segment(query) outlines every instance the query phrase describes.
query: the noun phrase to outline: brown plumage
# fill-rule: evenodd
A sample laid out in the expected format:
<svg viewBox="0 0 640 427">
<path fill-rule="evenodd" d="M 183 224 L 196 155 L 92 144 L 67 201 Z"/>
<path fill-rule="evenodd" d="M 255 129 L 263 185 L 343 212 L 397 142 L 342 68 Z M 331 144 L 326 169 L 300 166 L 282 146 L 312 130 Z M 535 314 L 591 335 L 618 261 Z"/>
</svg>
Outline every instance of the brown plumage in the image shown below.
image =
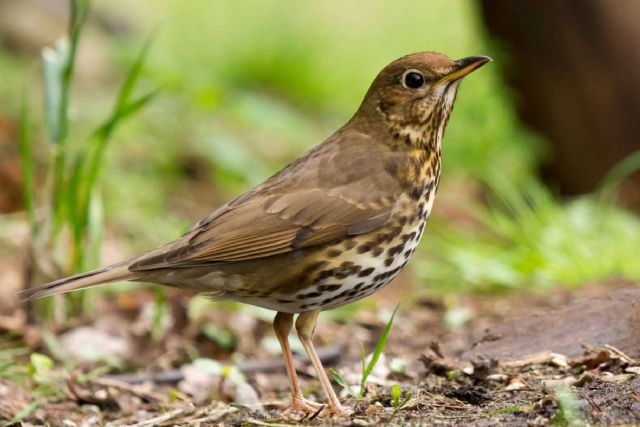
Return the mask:
<svg viewBox="0 0 640 427">
<path fill-rule="evenodd" d="M 391 63 L 378 74 L 353 118 L 324 142 L 261 184 L 218 209 L 195 225 L 180 239 L 128 261 L 26 290 L 23 297 L 38 298 L 120 280 L 147 281 L 172 286 L 196 289 L 218 298 L 233 299 L 279 311 L 273 324 L 285 354 L 292 387 L 294 409 L 313 411 L 318 405 L 302 399 L 286 338 L 293 322 L 293 314 L 301 313 L 296 322 L 297 331 L 317 371 L 333 412 L 344 412 L 315 353 L 311 340 L 318 312 L 363 298 L 391 281 L 405 265 L 416 248 L 432 206 L 439 179 L 441 140 L 454 102 L 460 79 L 488 61 L 488 57 L 471 57 L 455 62 L 440 53 L 426 52 L 406 56 Z"/>
</svg>

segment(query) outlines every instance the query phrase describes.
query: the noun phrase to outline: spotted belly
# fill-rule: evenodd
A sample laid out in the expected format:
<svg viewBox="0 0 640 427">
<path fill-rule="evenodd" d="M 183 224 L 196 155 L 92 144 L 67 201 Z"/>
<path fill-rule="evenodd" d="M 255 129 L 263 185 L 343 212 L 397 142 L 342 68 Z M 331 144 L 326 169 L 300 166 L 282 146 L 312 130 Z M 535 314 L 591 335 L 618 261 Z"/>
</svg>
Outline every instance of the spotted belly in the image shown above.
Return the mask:
<svg viewBox="0 0 640 427">
<path fill-rule="evenodd" d="M 327 247 L 324 251 L 325 259 L 321 268 L 312 284 L 294 292 L 270 293 L 268 297 L 258 296 L 242 296 L 233 298 L 242 302 L 282 312 L 297 313 L 319 309 L 324 310 L 332 309 L 361 299 L 370 295 L 385 286 L 395 278 L 405 266 L 415 251 L 425 228 L 427 214 L 422 216 L 413 224 L 403 227 L 382 244 L 374 245 L 371 235 L 355 236 L 346 246 L 350 248 L 345 251 L 345 242 Z"/>
</svg>

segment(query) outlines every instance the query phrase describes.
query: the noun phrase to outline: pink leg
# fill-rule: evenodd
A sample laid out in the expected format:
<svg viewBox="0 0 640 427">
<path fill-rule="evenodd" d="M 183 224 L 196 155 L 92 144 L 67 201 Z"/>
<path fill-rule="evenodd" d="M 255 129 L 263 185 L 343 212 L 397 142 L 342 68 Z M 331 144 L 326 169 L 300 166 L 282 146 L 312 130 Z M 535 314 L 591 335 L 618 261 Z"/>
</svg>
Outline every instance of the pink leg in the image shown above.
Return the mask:
<svg viewBox="0 0 640 427">
<path fill-rule="evenodd" d="M 273 324 L 275 332 L 280 344 L 285 359 L 285 363 L 287 372 L 291 386 L 292 398 L 292 406 L 286 412 L 297 411 L 308 413 L 314 413 L 320 410 L 323 405 L 304 399 L 295 369 L 292 353 L 288 341 L 288 336 L 293 324 L 293 315 L 288 313 L 278 312 L 275 317 Z"/>
<path fill-rule="evenodd" d="M 329 410 L 335 414 L 341 416 L 349 416 L 353 413 L 348 409 L 342 406 L 334 390 L 318 356 L 312 341 L 315 330 L 316 321 L 317 317 L 320 312 L 318 309 L 314 311 L 301 313 L 296 320 L 296 330 L 301 341 L 311 361 L 321 383 L 323 389 L 327 395 Z"/>
</svg>

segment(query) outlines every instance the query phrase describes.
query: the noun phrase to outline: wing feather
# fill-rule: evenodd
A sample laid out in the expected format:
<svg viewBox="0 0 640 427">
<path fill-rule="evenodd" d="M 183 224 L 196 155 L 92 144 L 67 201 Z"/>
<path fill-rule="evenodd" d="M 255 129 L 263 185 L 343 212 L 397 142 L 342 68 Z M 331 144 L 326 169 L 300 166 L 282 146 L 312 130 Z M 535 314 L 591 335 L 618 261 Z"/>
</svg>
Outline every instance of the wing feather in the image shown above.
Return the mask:
<svg viewBox="0 0 640 427">
<path fill-rule="evenodd" d="M 328 243 L 345 237 L 369 232 L 383 226 L 388 220 L 402 191 L 397 181 L 387 171 L 384 156 L 370 150 L 365 138 L 359 137 L 343 148 L 334 150 L 334 154 L 326 154 L 321 146 L 267 181 L 214 212 L 208 217 L 198 223 L 182 238 L 160 249 L 142 256 L 130 266 L 132 271 L 199 266 L 224 262 L 235 262 L 262 258 Z M 341 176 L 333 177 L 320 166 L 329 162 L 336 164 Z M 338 181 L 339 185 L 328 188 L 323 187 L 326 181 Z M 362 160 L 363 153 L 367 153 L 366 162 Z M 336 155 L 340 157 L 326 159 Z M 363 170 L 362 165 L 369 166 Z"/>
</svg>

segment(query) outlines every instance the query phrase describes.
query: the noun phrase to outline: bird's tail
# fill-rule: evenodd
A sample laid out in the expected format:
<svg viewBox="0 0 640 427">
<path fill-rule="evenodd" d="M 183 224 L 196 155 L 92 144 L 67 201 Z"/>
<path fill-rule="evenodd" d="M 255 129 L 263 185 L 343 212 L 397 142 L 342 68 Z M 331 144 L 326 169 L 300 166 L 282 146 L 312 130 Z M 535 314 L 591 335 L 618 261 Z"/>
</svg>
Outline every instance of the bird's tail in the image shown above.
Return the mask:
<svg viewBox="0 0 640 427">
<path fill-rule="evenodd" d="M 24 301 L 40 299 L 49 296 L 101 285 L 120 280 L 131 280 L 136 278 L 136 274 L 128 270 L 128 262 L 124 262 L 101 268 L 61 279 L 42 285 L 26 289 L 17 293 L 17 296 Z"/>
</svg>

